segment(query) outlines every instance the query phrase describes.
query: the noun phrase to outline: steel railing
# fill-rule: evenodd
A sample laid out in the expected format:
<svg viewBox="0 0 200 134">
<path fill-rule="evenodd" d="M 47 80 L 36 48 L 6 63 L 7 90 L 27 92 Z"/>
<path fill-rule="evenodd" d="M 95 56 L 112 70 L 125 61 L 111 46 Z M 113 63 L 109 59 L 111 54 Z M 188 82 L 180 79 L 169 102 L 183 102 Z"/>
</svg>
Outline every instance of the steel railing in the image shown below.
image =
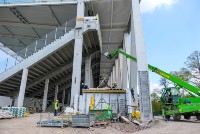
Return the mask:
<svg viewBox="0 0 200 134">
<path fill-rule="evenodd" d="M 9 56 L 5 59 L 4 60 L 0 60 L 0 73 L 1 73 L 9 69 L 17 64 L 21 62 L 25 59 L 42 49 L 46 46 L 50 44 L 56 40 L 62 37 L 63 36 L 75 27 L 76 21 L 75 23 L 75 19 L 71 19 L 71 20 L 62 25 L 63 26 L 58 27 L 49 33 L 42 37 L 42 38 L 35 41 L 23 49 L 19 51 L 15 54 L 11 56 Z"/>
</svg>

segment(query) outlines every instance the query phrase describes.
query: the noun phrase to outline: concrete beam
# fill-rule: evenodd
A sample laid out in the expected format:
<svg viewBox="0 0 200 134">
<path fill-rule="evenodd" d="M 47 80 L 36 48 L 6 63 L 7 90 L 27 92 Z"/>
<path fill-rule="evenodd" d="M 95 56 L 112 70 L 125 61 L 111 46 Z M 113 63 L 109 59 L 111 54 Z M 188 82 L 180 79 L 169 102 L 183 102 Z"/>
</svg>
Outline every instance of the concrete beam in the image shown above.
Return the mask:
<svg viewBox="0 0 200 134">
<path fill-rule="evenodd" d="M 42 81 L 43 80 L 47 79 L 45 78 L 50 78 L 62 72 L 71 68 L 72 66 L 72 62 L 66 65 L 62 65 L 56 68 L 41 76 L 35 79 L 29 83 L 28 82 L 27 88 L 29 88 Z"/>
<path fill-rule="evenodd" d="M 50 83 L 49 88 L 50 89 L 54 87 L 55 85 L 59 85 L 71 79 L 72 75 L 70 73 L 67 77 L 60 79 L 53 83 Z M 41 92 L 42 94 L 42 88 L 38 89 L 35 93 L 30 94 L 29 97 L 33 97 L 32 98 L 40 94 Z"/>
</svg>

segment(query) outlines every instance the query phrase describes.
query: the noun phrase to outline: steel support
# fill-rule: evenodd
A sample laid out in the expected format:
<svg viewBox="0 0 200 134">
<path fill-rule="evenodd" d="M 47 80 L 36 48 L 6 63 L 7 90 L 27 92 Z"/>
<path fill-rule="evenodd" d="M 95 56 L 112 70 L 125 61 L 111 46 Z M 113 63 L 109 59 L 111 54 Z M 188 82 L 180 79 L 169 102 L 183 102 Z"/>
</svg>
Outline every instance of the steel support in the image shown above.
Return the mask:
<svg viewBox="0 0 200 134">
<path fill-rule="evenodd" d="M 27 80 L 28 74 L 28 69 L 23 69 L 22 77 L 21 82 L 19 94 L 18 99 L 17 105 L 18 107 L 22 107 L 23 105 L 25 92 Z"/>
<path fill-rule="evenodd" d="M 47 103 L 47 99 L 48 89 L 49 83 L 49 79 L 46 79 L 45 82 L 45 86 L 44 91 L 43 102 L 42 109 L 45 113 Z"/>
<path fill-rule="evenodd" d="M 131 52 L 133 52 L 132 55 L 137 58 L 138 80 L 139 89 L 140 105 L 141 119 L 142 121 L 151 120 L 152 118 L 152 111 L 150 93 L 149 84 L 148 67 L 147 63 L 146 52 L 145 48 L 144 39 L 142 27 L 142 19 L 140 13 L 140 9 L 139 0 L 132 0 L 131 24 L 132 40 L 132 45 Z M 132 75 L 131 73 L 131 77 L 133 76 L 134 78 L 130 80 L 132 80 L 136 81 L 135 78 L 136 78 L 136 74 Z M 137 68 L 135 66 L 134 64 L 134 68 Z M 134 84 L 136 84 L 135 81 Z M 134 70 L 135 73 L 135 69 Z"/>
<path fill-rule="evenodd" d="M 83 40 L 83 25 L 84 25 L 83 21 L 84 13 L 85 9 L 84 0 L 78 0 L 77 5 L 77 18 L 75 30 L 75 38 L 74 53 L 73 64 L 72 81 L 71 94 L 71 98 L 70 105 L 73 106 L 74 100 L 74 96 L 77 95 L 79 96 L 80 95 L 80 91 L 81 73 L 82 58 Z"/>
</svg>

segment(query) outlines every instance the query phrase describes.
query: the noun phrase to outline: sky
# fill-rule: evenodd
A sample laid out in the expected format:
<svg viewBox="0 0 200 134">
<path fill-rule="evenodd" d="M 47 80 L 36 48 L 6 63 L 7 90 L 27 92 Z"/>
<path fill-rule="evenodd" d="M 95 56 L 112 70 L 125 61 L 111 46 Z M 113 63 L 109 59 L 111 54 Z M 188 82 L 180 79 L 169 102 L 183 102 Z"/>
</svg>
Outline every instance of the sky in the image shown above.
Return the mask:
<svg viewBox="0 0 200 134">
<path fill-rule="evenodd" d="M 145 42 L 147 54 L 148 63 L 157 67 L 167 72 L 176 71 L 183 67 L 186 67 L 184 63 L 189 55 L 196 50 L 200 51 L 200 7 L 199 9 L 200 1 L 198 0 L 141 0 L 141 8 L 143 28 Z M 150 78 L 151 90 L 155 88 L 160 88 L 159 83 L 160 77 L 156 74 L 150 72 Z"/>
<path fill-rule="evenodd" d="M 186 59 L 192 52 L 196 50 L 200 51 L 200 25 L 199 27 L 200 21 L 200 10 L 199 6 L 200 4 L 200 0 L 142 0 L 140 5 L 141 7 L 141 11 L 143 27 L 145 43 L 146 47 L 148 63 L 161 69 L 167 72 L 173 71 L 177 71 L 181 68 L 185 66 L 184 63 Z M 151 90 L 155 88 L 161 88 L 159 85 L 159 81 L 160 77 L 156 74 L 150 72 L 150 80 Z M 5 59 L 6 55 L 0 51 L 0 62 Z"/>
</svg>

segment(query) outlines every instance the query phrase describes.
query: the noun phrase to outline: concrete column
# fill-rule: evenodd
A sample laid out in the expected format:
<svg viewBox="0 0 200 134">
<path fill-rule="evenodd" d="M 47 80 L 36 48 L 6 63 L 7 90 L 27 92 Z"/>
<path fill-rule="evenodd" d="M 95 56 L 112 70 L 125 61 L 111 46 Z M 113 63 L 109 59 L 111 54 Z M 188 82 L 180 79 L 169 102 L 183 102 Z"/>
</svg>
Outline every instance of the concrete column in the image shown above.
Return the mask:
<svg viewBox="0 0 200 134">
<path fill-rule="evenodd" d="M 122 79 L 123 81 L 122 77 L 123 71 L 122 70 L 124 65 L 123 64 L 123 57 L 126 57 L 122 55 L 119 55 L 119 65 L 120 69 L 119 74 L 119 87 L 122 88 Z M 124 51 L 122 49 L 119 50 Z"/>
<path fill-rule="evenodd" d="M 116 68 L 117 67 L 113 66 L 113 83 L 116 82 Z"/>
<path fill-rule="evenodd" d="M 127 60 L 128 60 L 124 55 L 122 58 L 122 62 L 123 66 L 122 71 L 123 72 L 122 75 L 122 88 L 127 89 L 128 88 L 127 84 L 129 83 L 127 83 L 128 73 L 128 67 L 127 63 L 128 65 Z M 125 33 L 124 35 L 123 50 L 123 51 L 127 53 L 126 46 L 127 41 L 128 37 L 128 33 Z"/>
<path fill-rule="evenodd" d="M 28 74 L 28 69 L 23 69 L 23 71 L 21 81 L 20 89 L 18 99 L 17 105 L 18 107 L 22 107 L 23 105 L 25 92 L 27 80 Z"/>
<path fill-rule="evenodd" d="M 94 81 L 93 77 L 92 68 L 90 67 L 91 72 L 90 70 L 91 74 L 90 72 L 90 88 L 93 88 L 94 86 Z"/>
<path fill-rule="evenodd" d="M 68 105 L 70 105 L 70 100 L 71 94 L 69 90 L 68 95 Z"/>
<path fill-rule="evenodd" d="M 148 67 L 145 48 L 143 32 L 142 27 L 142 20 L 140 12 L 140 9 L 139 0 L 132 0 L 132 6 L 131 19 L 132 17 L 131 23 L 132 41 L 133 42 L 134 40 L 134 43 L 132 43 L 132 46 L 136 51 L 137 52 L 133 51 L 135 57 L 135 52 L 137 56 L 137 60 L 138 78 L 139 91 L 140 101 L 140 105 L 141 119 L 142 121 L 151 120 L 152 118 L 152 112 L 151 101 L 149 84 Z M 146 103 L 143 103 L 144 102 Z"/>
<path fill-rule="evenodd" d="M 113 80 L 113 73 L 112 71 L 110 77 L 111 81 L 110 79 L 110 85 L 108 86 L 112 86 Z"/>
<path fill-rule="evenodd" d="M 57 99 L 58 91 L 58 85 L 55 86 L 55 90 L 54 103 L 55 103 Z"/>
<path fill-rule="evenodd" d="M 49 79 L 46 79 L 45 82 L 45 86 L 44 91 L 43 102 L 42 109 L 45 113 L 47 103 L 47 99 L 48 89 L 49 83 Z"/>
<path fill-rule="evenodd" d="M 118 80 L 119 76 L 119 72 L 118 59 L 115 59 L 115 65 L 116 69 L 115 67 L 116 79 L 115 77 L 116 81 L 114 82 L 117 82 L 117 88 L 119 88 Z"/>
<path fill-rule="evenodd" d="M 77 95 L 79 96 L 80 95 L 80 91 L 81 75 L 82 56 L 83 40 L 83 24 L 84 24 L 82 19 L 78 19 L 78 18 L 82 18 L 84 17 L 84 13 L 85 9 L 84 0 L 78 0 L 77 7 L 77 18 L 75 30 L 75 40 L 74 51 L 73 66 L 72 79 L 71 94 L 71 98 L 70 105 L 73 106 L 74 101 L 74 96 Z"/>
<path fill-rule="evenodd" d="M 62 107 L 64 110 L 64 106 L 65 96 L 65 89 L 63 90 L 62 99 Z"/>
<path fill-rule="evenodd" d="M 87 56 L 89 57 L 86 57 L 85 62 L 85 82 L 89 87 L 90 88 L 92 86 L 91 81 L 91 72 L 92 74 L 91 69 L 91 56 Z"/>
</svg>

